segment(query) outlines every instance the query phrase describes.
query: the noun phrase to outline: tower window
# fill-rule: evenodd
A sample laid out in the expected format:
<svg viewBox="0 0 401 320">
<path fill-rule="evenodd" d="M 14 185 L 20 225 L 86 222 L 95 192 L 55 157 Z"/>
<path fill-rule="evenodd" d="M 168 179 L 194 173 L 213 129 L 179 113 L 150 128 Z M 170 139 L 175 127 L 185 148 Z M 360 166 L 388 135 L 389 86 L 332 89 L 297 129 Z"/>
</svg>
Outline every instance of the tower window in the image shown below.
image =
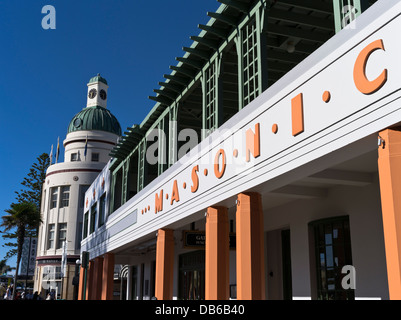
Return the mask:
<svg viewBox="0 0 401 320">
<path fill-rule="evenodd" d="M 91 160 L 94 162 L 98 162 L 99 160 L 99 153 L 92 153 Z"/>
<path fill-rule="evenodd" d="M 69 205 L 70 187 L 71 186 L 65 186 L 61 187 L 61 200 L 60 207 L 68 207 Z"/>
<path fill-rule="evenodd" d="M 78 161 L 78 153 L 72 153 L 71 156 L 71 162 Z"/>
<path fill-rule="evenodd" d="M 51 249 L 54 248 L 54 241 L 55 225 L 53 224 L 49 224 L 48 227 L 48 244 L 47 249 Z"/>
<path fill-rule="evenodd" d="M 56 208 L 57 206 L 58 191 L 58 187 L 55 187 L 51 188 L 51 198 L 50 209 Z"/>
<path fill-rule="evenodd" d="M 57 249 L 58 249 L 62 248 L 63 242 L 66 241 L 67 231 L 67 223 L 60 223 L 58 226 L 58 234 Z"/>
</svg>

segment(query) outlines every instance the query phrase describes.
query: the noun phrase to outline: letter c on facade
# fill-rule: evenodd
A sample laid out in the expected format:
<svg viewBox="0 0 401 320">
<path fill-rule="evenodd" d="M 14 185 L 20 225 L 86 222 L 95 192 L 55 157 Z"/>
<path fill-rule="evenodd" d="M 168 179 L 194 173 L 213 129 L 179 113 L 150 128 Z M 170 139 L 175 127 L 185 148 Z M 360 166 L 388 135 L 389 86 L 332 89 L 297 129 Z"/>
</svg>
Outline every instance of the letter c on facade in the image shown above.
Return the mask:
<svg viewBox="0 0 401 320">
<path fill-rule="evenodd" d="M 374 93 L 380 89 L 386 82 L 388 73 L 386 68 L 376 79 L 370 81 L 366 76 L 366 68 L 367 62 L 371 54 L 375 51 L 380 49 L 384 50 L 383 40 L 379 39 L 371 43 L 362 50 L 359 55 L 355 63 L 353 72 L 354 82 L 358 90 L 362 93 L 368 95 Z"/>
</svg>

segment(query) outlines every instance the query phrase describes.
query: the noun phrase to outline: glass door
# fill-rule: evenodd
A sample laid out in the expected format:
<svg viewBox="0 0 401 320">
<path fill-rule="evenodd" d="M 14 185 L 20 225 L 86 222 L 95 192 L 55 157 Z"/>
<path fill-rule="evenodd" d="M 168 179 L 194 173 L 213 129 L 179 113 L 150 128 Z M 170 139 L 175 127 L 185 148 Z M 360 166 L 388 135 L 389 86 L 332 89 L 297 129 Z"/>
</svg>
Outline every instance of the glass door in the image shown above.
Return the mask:
<svg viewBox="0 0 401 320">
<path fill-rule="evenodd" d="M 203 249 L 198 251 L 192 252 L 186 254 L 180 255 L 179 264 L 179 299 L 188 300 L 205 300 L 205 253 Z"/>
</svg>

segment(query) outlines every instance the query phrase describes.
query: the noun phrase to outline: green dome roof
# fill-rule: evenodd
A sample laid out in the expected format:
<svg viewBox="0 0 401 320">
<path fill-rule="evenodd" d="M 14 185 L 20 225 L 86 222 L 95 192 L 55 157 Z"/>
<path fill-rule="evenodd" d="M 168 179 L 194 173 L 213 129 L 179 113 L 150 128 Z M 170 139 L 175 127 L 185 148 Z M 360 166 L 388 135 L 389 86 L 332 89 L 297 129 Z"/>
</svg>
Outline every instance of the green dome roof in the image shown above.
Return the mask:
<svg viewBox="0 0 401 320">
<path fill-rule="evenodd" d="M 107 85 L 108 84 L 105 78 L 101 77 L 100 74 L 97 74 L 97 76 L 93 77 L 89 80 L 89 83 L 100 82 L 101 82 Z"/>
<path fill-rule="evenodd" d="M 121 136 L 121 127 L 117 119 L 106 109 L 102 107 L 98 106 L 92 107 L 87 107 L 74 116 L 70 123 L 68 127 L 68 133 L 85 130 L 97 130 L 109 132 Z"/>
</svg>

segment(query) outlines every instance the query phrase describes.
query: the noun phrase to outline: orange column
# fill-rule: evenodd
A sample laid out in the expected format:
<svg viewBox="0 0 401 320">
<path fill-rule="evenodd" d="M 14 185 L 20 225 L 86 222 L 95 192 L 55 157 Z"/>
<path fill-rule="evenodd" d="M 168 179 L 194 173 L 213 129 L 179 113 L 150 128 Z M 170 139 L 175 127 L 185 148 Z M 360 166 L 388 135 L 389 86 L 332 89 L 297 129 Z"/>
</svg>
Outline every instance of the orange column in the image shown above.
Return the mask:
<svg viewBox="0 0 401 320">
<path fill-rule="evenodd" d="M 240 300 L 261 300 L 265 299 L 265 281 L 264 258 L 263 214 L 261 195 L 257 193 L 240 193 L 238 197 L 236 217 L 236 234 L 237 280 L 237 298 Z"/>
<path fill-rule="evenodd" d="M 100 300 L 101 298 L 102 281 L 103 267 L 103 258 L 99 257 L 94 258 L 93 273 L 91 277 L 92 282 L 90 294 L 91 296 L 90 300 Z"/>
<path fill-rule="evenodd" d="M 173 230 L 169 229 L 159 229 L 158 231 L 156 249 L 156 263 L 155 286 L 155 295 L 158 300 L 172 300 L 173 296 L 173 278 L 174 256 L 174 239 Z"/>
<path fill-rule="evenodd" d="M 228 212 L 226 207 L 209 207 L 207 210 L 206 225 L 205 279 L 205 296 L 206 300 L 224 300 L 229 299 L 229 235 Z"/>
<path fill-rule="evenodd" d="M 91 300 L 92 298 L 92 291 L 94 290 L 93 286 L 93 282 L 94 266 L 95 264 L 93 260 L 90 260 L 88 264 L 87 277 L 86 284 L 87 282 L 85 295 L 86 299 L 84 300 Z"/>
<path fill-rule="evenodd" d="M 85 270 L 81 265 L 80 269 L 79 280 L 78 299 L 79 300 L 84 300 L 84 296 L 85 292 L 84 293 L 85 283 Z"/>
<path fill-rule="evenodd" d="M 102 285 L 101 300 L 111 300 L 113 299 L 113 295 L 114 273 L 114 254 L 112 253 L 106 253 L 104 256 L 103 264 L 102 283 L 101 281 Z"/>
<path fill-rule="evenodd" d="M 401 300 L 401 132 L 389 129 L 380 132 L 380 137 L 385 141 L 379 148 L 379 156 L 378 163 L 382 211 L 386 257 L 389 292 L 390 300 Z"/>
</svg>

